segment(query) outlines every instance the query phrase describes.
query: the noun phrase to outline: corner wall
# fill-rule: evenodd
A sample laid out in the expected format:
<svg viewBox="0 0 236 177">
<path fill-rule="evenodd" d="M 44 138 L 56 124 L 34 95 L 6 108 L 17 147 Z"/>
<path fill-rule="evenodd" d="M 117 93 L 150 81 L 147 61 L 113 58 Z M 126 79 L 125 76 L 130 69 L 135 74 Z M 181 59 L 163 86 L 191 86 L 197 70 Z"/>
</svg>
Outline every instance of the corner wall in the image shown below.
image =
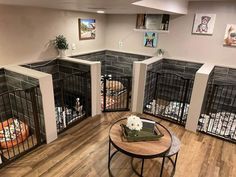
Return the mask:
<svg viewBox="0 0 236 177">
<path fill-rule="evenodd" d="M 77 54 L 84 52 L 104 49 L 105 44 L 104 40 L 106 28 L 106 16 L 101 14 L 89 13 L 75 12 L 69 11 L 40 8 L 17 6 L 10 6 L 0 5 L 0 32 L 1 36 L 0 45 L 0 65 L 16 64 L 20 64 L 24 62 L 35 62 L 39 60 L 45 60 L 57 57 L 58 53 L 54 46 L 49 44 L 50 40 L 54 40 L 56 35 L 62 34 L 66 37 L 69 43 L 69 50 L 67 50 L 67 55 Z M 85 40 L 81 41 L 79 40 L 78 23 L 78 18 L 96 18 L 96 40 Z M 76 44 L 76 50 L 71 51 L 71 45 L 72 43 Z"/>
<path fill-rule="evenodd" d="M 236 62 L 235 58 L 236 48 L 230 47 L 224 47 L 223 43 L 226 26 L 228 24 L 235 24 L 236 14 L 236 2 L 222 2 L 189 2 L 189 10 L 187 15 L 178 15 L 172 17 L 170 21 L 169 33 L 160 33 L 157 48 L 152 48 L 143 47 L 143 42 L 144 32 L 137 32 L 133 31 L 136 21 L 136 15 L 108 15 L 107 21 L 106 48 L 109 50 L 115 50 L 126 51 L 150 55 L 155 55 L 158 48 L 163 48 L 166 52 L 166 57 L 176 59 L 186 60 L 205 63 L 213 63 L 217 65 L 236 66 Z M 216 21 L 213 35 L 192 35 L 192 27 L 195 13 L 216 13 Z M 119 47 L 119 41 L 123 41 L 123 47 Z"/>
</svg>

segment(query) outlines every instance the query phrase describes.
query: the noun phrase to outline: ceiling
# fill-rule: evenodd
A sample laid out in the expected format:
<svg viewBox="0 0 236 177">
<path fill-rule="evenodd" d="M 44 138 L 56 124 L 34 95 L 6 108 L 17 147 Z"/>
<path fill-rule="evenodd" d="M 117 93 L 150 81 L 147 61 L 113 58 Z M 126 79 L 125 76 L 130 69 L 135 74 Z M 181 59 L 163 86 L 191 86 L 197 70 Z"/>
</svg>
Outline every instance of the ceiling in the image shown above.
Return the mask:
<svg viewBox="0 0 236 177">
<path fill-rule="evenodd" d="M 149 6 L 149 8 L 141 6 L 133 5 L 132 3 L 138 2 L 141 0 L 0 0 L 0 4 L 11 5 L 29 6 L 38 7 L 52 8 L 56 9 L 60 9 L 76 11 L 95 12 L 98 10 L 104 10 L 106 14 L 128 14 L 147 13 L 163 13 L 164 10 L 160 8 L 157 9 Z M 174 0 L 160 0 L 156 0 L 156 1 L 164 3 L 166 1 L 173 1 L 174 3 Z M 205 1 L 203 0 L 189 0 L 192 1 Z M 224 0 L 210 0 L 213 1 L 226 1 Z M 175 0 L 176 1 L 187 1 L 185 0 Z M 147 0 L 142 0 L 145 1 Z"/>
</svg>

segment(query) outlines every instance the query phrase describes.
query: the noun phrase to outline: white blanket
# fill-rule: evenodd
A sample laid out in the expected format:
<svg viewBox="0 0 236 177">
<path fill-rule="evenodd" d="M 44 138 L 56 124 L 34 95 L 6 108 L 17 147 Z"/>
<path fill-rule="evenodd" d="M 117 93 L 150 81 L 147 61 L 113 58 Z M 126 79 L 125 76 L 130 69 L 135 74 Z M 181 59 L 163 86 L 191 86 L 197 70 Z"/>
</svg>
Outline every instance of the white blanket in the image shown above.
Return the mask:
<svg viewBox="0 0 236 177">
<path fill-rule="evenodd" d="M 199 120 L 200 129 L 203 131 L 208 132 L 222 136 L 230 137 L 231 139 L 235 139 L 236 141 L 236 114 L 228 112 L 220 112 L 216 113 L 209 113 L 209 115 L 203 114 L 201 116 Z"/>
</svg>

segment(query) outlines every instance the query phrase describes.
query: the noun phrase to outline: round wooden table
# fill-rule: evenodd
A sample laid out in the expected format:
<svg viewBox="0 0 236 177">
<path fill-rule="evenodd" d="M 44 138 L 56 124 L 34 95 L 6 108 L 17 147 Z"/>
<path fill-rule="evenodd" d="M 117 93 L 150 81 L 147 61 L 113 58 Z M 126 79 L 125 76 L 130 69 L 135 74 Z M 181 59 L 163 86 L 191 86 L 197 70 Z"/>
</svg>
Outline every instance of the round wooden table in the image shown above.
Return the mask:
<svg viewBox="0 0 236 177">
<path fill-rule="evenodd" d="M 130 142 L 124 141 L 122 133 L 121 124 L 126 124 L 126 122 L 127 118 L 122 118 L 115 122 L 111 127 L 109 133 L 109 147 L 108 168 L 109 172 L 111 175 L 110 164 L 112 159 L 117 152 L 121 152 L 129 156 L 133 159 L 133 158 L 137 158 L 142 159 L 142 162 L 141 173 L 139 173 L 134 169 L 133 165 L 132 166 L 132 168 L 137 175 L 139 176 L 143 176 L 144 159 L 148 159 L 160 157 L 164 157 L 165 155 L 169 150 L 171 146 L 172 140 L 170 132 L 162 125 L 156 122 L 158 128 L 164 136 L 159 139 L 160 140 L 154 141 L 148 141 L 134 142 Z M 117 150 L 111 154 L 111 144 Z M 162 172 L 163 166 L 161 169 L 160 176 L 162 176 Z M 133 164 L 132 162 L 130 163 Z"/>
</svg>

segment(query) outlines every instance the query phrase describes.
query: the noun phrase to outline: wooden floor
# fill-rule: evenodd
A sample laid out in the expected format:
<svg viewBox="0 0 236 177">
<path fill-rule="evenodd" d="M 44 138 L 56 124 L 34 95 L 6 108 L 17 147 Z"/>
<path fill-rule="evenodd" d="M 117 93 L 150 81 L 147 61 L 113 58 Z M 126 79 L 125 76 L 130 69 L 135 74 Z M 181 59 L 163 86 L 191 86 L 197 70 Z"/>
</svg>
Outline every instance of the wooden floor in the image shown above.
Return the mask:
<svg viewBox="0 0 236 177">
<path fill-rule="evenodd" d="M 26 155 L 0 170 L 0 177 L 17 177 L 21 176 L 34 177 L 38 176 L 49 177 L 71 176 L 86 177 L 108 177 L 107 163 L 108 159 L 108 133 L 111 123 L 115 120 L 128 113 L 106 113 L 100 116 L 89 118 L 78 125 L 60 135 L 58 139 L 52 143 L 47 145 L 43 145 L 34 151 Z M 177 167 L 175 177 L 236 177 L 236 145 L 218 139 L 207 135 L 200 134 L 195 134 L 187 131 L 182 127 L 162 120 L 161 123 L 176 133 L 181 140 L 181 148 L 177 164 Z M 130 165 L 130 158 L 120 153 L 113 159 L 111 168 L 114 176 L 117 177 L 133 177 L 137 176 L 132 172 Z M 144 177 L 153 177 L 158 176 L 160 167 L 160 159 L 155 159 L 145 161 L 144 173 Z M 164 176 L 167 177 L 171 168 L 168 162 L 165 167 L 167 168 L 164 173 Z M 135 162 L 136 167 L 140 168 L 138 159 Z"/>
</svg>

